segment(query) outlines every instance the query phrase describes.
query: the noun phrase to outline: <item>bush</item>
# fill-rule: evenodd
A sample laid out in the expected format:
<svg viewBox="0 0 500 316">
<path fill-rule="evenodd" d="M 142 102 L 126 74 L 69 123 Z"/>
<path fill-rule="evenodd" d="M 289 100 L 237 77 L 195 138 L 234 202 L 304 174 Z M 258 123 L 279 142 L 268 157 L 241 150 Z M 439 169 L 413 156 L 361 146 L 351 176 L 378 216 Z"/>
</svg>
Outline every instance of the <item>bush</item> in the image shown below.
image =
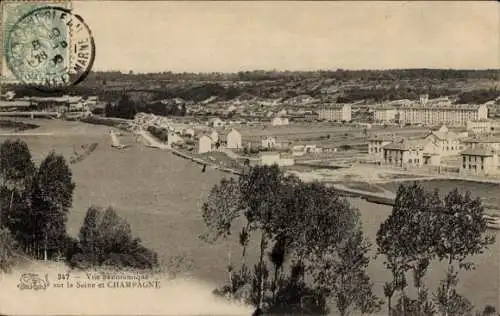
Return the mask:
<svg viewBox="0 0 500 316">
<path fill-rule="evenodd" d="M 71 255 L 67 257 L 68 263 L 72 266 L 84 269 L 90 266 L 111 266 L 119 268 L 123 268 L 128 267 L 140 269 L 152 269 L 158 266 L 158 256 L 155 252 L 141 245 L 141 240 L 132 236 L 130 225 L 122 218 L 117 215 L 116 211 L 112 208 L 107 208 L 104 212 L 101 208 L 91 207 L 88 210 L 82 226 L 80 230 L 78 247 L 74 247 Z"/>
</svg>

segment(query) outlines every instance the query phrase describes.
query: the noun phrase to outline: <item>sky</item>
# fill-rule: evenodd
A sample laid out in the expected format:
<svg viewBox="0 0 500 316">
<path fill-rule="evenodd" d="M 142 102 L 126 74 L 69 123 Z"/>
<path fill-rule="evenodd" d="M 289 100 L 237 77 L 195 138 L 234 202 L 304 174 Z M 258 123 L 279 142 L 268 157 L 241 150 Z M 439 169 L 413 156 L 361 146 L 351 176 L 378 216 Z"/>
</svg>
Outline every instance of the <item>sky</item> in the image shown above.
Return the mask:
<svg viewBox="0 0 500 316">
<path fill-rule="evenodd" d="M 356 1 L 348 2 L 227 1 L 150 1 L 74 1 L 72 10 L 83 18 L 91 29 L 96 45 L 96 57 L 93 70 L 113 70 L 141 72 L 231 72 L 262 69 L 267 70 L 370 69 L 405 68 L 450 68 L 471 69 L 500 68 L 500 4 L 495 1 L 419 2 L 415 1 L 367 2 Z"/>
</svg>

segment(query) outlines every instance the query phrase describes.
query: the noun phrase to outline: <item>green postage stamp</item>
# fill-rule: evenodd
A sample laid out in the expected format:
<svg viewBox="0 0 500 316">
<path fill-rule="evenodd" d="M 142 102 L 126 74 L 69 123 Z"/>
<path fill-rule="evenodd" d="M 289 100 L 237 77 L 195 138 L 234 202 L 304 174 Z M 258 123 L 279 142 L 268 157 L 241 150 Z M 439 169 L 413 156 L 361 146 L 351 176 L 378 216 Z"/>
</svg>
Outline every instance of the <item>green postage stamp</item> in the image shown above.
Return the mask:
<svg viewBox="0 0 500 316">
<path fill-rule="evenodd" d="M 77 83 L 84 79 L 91 69 L 95 54 L 95 47 L 93 38 L 89 27 L 81 17 L 72 13 L 71 1 L 3 1 L 1 5 L 2 31 L 2 83 L 21 84 L 47 90 L 60 89 Z"/>
</svg>

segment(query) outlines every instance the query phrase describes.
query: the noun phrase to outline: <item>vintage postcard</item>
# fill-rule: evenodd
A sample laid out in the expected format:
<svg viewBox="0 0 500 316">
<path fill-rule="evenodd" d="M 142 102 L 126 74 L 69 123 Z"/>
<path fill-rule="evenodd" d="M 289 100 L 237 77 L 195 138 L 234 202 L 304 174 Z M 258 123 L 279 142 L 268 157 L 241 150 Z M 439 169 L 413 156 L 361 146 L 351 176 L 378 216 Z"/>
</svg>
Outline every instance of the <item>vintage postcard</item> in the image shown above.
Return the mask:
<svg viewBox="0 0 500 316">
<path fill-rule="evenodd" d="M 2 0 L 0 8 L 0 315 L 291 315 L 500 316 L 500 35 L 500 5 L 495 1 L 184 1 Z"/>
</svg>

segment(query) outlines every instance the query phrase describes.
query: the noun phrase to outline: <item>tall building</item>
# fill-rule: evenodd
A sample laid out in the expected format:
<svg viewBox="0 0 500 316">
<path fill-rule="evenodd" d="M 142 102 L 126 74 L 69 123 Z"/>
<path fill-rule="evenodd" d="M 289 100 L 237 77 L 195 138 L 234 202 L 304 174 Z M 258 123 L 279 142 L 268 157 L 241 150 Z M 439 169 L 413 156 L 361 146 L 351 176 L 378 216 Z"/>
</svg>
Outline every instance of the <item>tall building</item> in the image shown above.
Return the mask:
<svg viewBox="0 0 500 316">
<path fill-rule="evenodd" d="M 404 124 L 438 125 L 445 124 L 449 126 L 466 126 L 467 122 L 470 121 L 485 120 L 488 116 L 488 107 L 484 104 L 480 105 L 472 104 L 453 104 L 448 100 L 446 98 L 434 100 L 428 100 L 426 97 L 422 96 L 420 102 L 415 104 L 409 104 L 401 107 L 399 115 L 399 123 Z"/>
<path fill-rule="evenodd" d="M 352 109 L 350 104 L 329 104 L 318 110 L 318 116 L 319 120 L 334 121 L 343 122 L 341 121 L 350 122 L 351 120 L 351 113 Z"/>
<path fill-rule="evenodd" d="M 397 116 L 398 112 L 396 108 L 391 106 L 380 106 L 382 107 L 378 107 L 374 108 L 373 117 L 374 122 L 392 122 L 396 121 Z"/>
</svg>

